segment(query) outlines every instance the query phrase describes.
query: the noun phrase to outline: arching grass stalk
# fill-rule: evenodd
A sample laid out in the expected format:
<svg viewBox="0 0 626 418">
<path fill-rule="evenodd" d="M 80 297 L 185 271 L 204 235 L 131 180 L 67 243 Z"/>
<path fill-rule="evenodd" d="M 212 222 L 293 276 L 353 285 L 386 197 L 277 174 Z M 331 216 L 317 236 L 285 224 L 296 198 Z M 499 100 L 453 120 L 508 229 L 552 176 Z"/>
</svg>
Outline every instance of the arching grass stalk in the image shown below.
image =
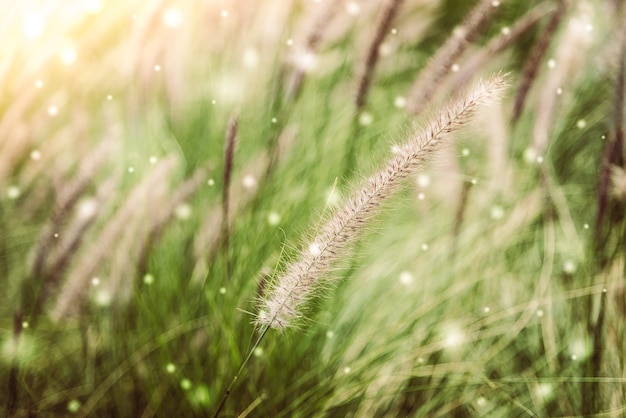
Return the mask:
<svg viewBox="0 0 626 418">
<path fill-rule="evenodd" d="M 454 100 L 429 122 L 425 129 L 413 136 L 400 147 L 398 152 L 378 171 L 359 187 L 345 205 L 334 213 L 326 223 L 317 231 L 313 240 L 302 248 L 297 259 L 289 265 L 284 273 L 280 276 L 271 290 L 267 293 L 257 319 L 258 324 L 282 329 L 295 325 L 304 317 L 302 310 L 306 303 L 318 294 L 322 284 L 335 263 L 343 257 L 348 246 L 355 241 L 367 223 L 378 211 L 379 206 L 399 188 L 402 180 L 417 169 L 435 152 L 443 146 L 450 135 L 467 123 L 481 106 L 494 102 L 505 85 L 505 77 L 499 74 L 486 81 L 480 83 L 470 92 Z"/>
<path fill-rule="evenodd" d="M 323 278 L 330 270 L 333 263 L 339 259 L 347 246 L 354 241 L 368 220 L 377 212 L 377 208 L 399 187 L 401 180 L 420 167 L 425 160 L 442 146 L 447 136 L 467 123 L 481 106 L 494 102 L 505 85 L 505 77 L 499 73 L 485 82 L 481 82 L 467 94 L 454 100 L 429 123 L 425 129 L 407 141 L 396 155 L 388 161 L 383 168 L 368 179 L 342 209 L 335 212 L 330 219 L 319 231 L 315 239 L 301 251 L 299 259 L 287 267 L 287 271 L 277 280 L 276 284 L 265 297 L 257 319 L 257 325 L 261 331 L 227 388 L 214 416 L 219 416 L 232 390 L 251 358 L 270 328 L 284 329 L 295 324 L 301 317 L 302 306 L 313 296 Z"/>
<path fill-rule="evenodd" d="M 257 347 L 258 347 L 270 328 L 270 325 L 265 325 L 260 328 L 260 334 L 253 345 L 252 345 L 242 363 L 233 377 L 222 398 L 215 413 L 214 417 L 217 418 L 221 412 L 226 402 L 229 397 L 231 392 L 239 377 L 247 365 Z M 250 341 L 252 341 L 254 334 L 259 328 L 255 326 Z M 280 255 L 278 259 L 280 260 L 284 252 L 285 247 L 283 246 Z M 274 266 L 274 271 L 275 271 L 278 265 Z M 259 289 L 264 290 L 261 286 Z M 262 296 L 261 294 L 259 300 Z"/>
<path fill-rule="evenodd" d="M 218 407 L 215 413 L 214 417 L 217 418 L 221 412 L 226 402 L 229 397 L 231 392 L 239 377 L 247 365 L 257 347 L 258 347 L 270 328 L 268 324 L 262 328 L 259 336 L 248 352 L 247 355 L 238 369 L 226 390 Z"/>
</svg>

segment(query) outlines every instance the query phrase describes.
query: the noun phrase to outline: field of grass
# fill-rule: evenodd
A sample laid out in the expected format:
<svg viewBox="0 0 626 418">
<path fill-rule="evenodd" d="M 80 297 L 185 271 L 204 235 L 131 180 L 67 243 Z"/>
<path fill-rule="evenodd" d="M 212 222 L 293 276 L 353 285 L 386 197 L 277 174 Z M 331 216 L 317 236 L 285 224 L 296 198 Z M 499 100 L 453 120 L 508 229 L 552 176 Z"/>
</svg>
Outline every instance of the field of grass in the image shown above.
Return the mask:
<svg viewBox="0 0 626 418">
<path fill-rule="evenodd" d="M 0 1 L 0 288 L 0 415 L 15 417 L 206 417 L 519 417 L 626 416 L 625 167 L 626 2 L 618 0 L 172 0 Z"/>
</svg>

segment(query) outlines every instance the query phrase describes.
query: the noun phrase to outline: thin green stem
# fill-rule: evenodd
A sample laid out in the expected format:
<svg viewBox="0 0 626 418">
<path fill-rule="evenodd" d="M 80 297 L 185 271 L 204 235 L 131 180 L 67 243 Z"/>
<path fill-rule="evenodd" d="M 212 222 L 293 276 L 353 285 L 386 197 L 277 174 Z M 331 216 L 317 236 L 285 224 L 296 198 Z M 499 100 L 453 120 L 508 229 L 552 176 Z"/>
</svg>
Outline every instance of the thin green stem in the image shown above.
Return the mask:
<svg viewBox="0 0 626 418">
<path fill-rule="evenodd" d="M 237 371 L 234 376 L 225 392 L 223 397 L 214 415 L 214 418 L 218 418 L 226 402 L 229 397 L 232 390 L 239 377 L 250 360 L 254 352 L 261 342 L 267 333 L 269 329 L 269 325 L 265 325 L 259 337 L 249 351 L 247 355 Z"/>
</svg>

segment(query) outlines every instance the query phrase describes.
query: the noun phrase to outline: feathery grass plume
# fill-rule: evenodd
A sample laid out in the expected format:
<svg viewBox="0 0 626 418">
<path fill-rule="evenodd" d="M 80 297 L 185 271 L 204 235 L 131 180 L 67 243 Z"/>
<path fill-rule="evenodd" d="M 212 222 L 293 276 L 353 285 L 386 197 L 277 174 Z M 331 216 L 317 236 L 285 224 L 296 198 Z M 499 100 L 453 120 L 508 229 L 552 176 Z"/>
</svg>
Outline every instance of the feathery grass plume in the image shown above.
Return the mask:
<svg viewBox="0 0 626 418">
<path fill-rule="evenodd" d="M 525 100 L 538 72 L 540 64 L 547 51 L 558 28 L 568 8 L 569 3 L 568 0 L 558 0 L 558 5 L 546 27 L 541 37 L 531 52 L 528 60 L 527 60 L 523 70 L 521 83 L 516 97 L 514 102 L 513 117 L 513 122 L 517 121 L 521 115 Z"/>
<path fill-rule="evenodd" d="M 65 184 L 61 183 L 57 191 L 53 209 L 49 219 L 42 228 L 32 254 L 29 279 L 24 280 L 22 286 L 21 308 L 24 314 L 32 316 L 32 322 L 41 311 L 44 302 L 52 291 L 58 286 L 59 280 L 69 258 L 79 246 L 84 232 L 90 227 L 94 219 L 89 216 L 82 220 L 78 219 L 79 226 L 74 223 L 67 228 L 65 224 L 81 196 L 93 181 L 94 177 L 99 169 L 103 166 L 110 150 L 110 141 L 106 139 L 85 156 L 79 165 L 73 178 Z"/>
<path fill-rule="evenodd" d="M 230 187 L 232 176 L 236 141 L 238 136 L 238 123 L 239 117 L 237 111 L 231 116 L 227 129 L 224 153 L 223 184 L 222 199 L 222 223 L 221 227 L 222 241 L 222 246 L 227 265 L 228 276 L 230 277 L 230 263 L 229 256 L 230 226 L 229 219 L 230 197 Z"/>
<path fill-rule="evenodd" d="M 60 225 L 72 210 L 80 197 L 93 180 L 96 173 L 104 164 L 111 150 L 111 144 L 109 139 L 103 141 L 86 156 L 82 159 L 75 177 L 68 183 L 59 188 L 53 212 L 48 223 L 44 227 L 40 235 L 34 254 L 34 258 L 31 273 L 34 278 L 38 278 L 42 273 L 46 259 L 46 255 L 49 254 L 51 245 L 55 241 L 54 234 L 59 232 Z"/>
<path fill-rule="evenodd" d="M 626 158 L 624 154 L 626 150 L 624 143 L 624 96 L 626 92 L 626 25 L 620 31 L 622 36 L 621 47 L 619 58 L 619 69 L 616 75 L 615 84 L 615 92 L 613 110 L 613 119 L 609 139 L 606 144 L 599 174 L 598 197 L 598 206 L 596 218 L 595 232 L 596 238 L 594 241 L 598 254 L 604 248 L 606 241 L 605 235 L 608 228 L 604 223 L 607 216 L 611 209 L 610 202 L 611 167 L 615 166 L 620 167 L 624 167 Z"/>
<path fill-rule="evenodd" d="M 282 329 L 293 325 L 302 317 L 301 312 L 303 305 L 313 297 L 322 280 L 329 271 L 332 265 L 342 257 L 348 245 L 354 241 L 369 219 L 374 215 L 381 204 L 399 187 L 401 180 L 421 166 L 428 158 L 444 144 L 446 137 L 463 126 L 479 108 L 497 98 L 505 85 L 505 78 L 498 74 L 485 82 L 481 82 L 471 91 L 453 101 L 431 120 L 425 129 L 407 141 L 387 163 L 356 191 L 343 207 L 335 212 L 327 223 L 321 227 L 313 241 L 301 250 L 297 260 L 289 265 L 268 293 L 257 319 L 258 324 Z"/>
<path fill-rule="evenodd" d="M 304 46 L 302 50 L 298 50 L 295 55 L 290 58 L 290 62 L 293 68 L 286 81 L 285 90 L 285 97 L 288 101 L 297 99 L 302 88 L 305 76 L 309 68 L 305 63 L 308 63 L 310 55 L 316 53 L 322 40 L 324 34 L 343 2 L 338 0 L 327 3 L 324 8 L 315 19 L 310 30 L 304 38 Z"/>
<path fill-rule="evenodd" d="M 135 278 L 138 256 L 142 249 L 142 244 L 148 235 L 150 227 L 157 215 L 155 207 L 164 207 L 169 199 L 169 176 L 171 172 L 168 172 L 147 191 L 142 194 L 136 202 L 134 210 L 126 219 L 123 231 L 116 239 L 115 246 L 110 248 L 110 252 L 99 268 L 91 276 L 98 275 L 104 279 L 99 285 L 99 292 L 105 292 L 110 298 L 111 305 L 116 313 L 122 313 L 131 301 L 135 287 L 136 281 L 128 279 Z"/>
<path fill-rule="evenodd" d="M 407 110 L 410 114 L 415 115 L 422 111 L 429 103 L 436 92 L 443 78 L 448 74 L 456 60 L 461 56 L 468 46 L 488 23 L 497 10 L 501 5 L 501 1 L 485 0 L 480 0 L 478 4 L 471 10 L 460 26 L 454 29 L 451 35 L 437 51 L 421 72 L 411 88 L 407 102 Z"/>
<path fill-rule="evenodd" d="M 311 27 L 303 38 L 302 42 L 297 44 L 293 51 L 286 59 L 281 68 L 281 83 L 278 87 L 280 92 L 274 99 L 272 113 L 276 115 L 276 129 L 268 139 L 267 144 L 269 159 L 264 173 L 258 177 L 261 185 L 267 184 L 273 173 L 279 156 L 279 141 L 286 123 L 290 118 L 295 109 L 295 105 L 299 100 L 306 74 L 313 69 L 316 59 L 316 55 L 323 37 L 344 1 L 338 0 L 326 4 L 314 19 Z"/>
<path fill-rule="evenodd" d="M 59 237 L 59 243 L 51 253 L 49 257 L 49 262 L 46 266 L 46 274 L 53 283 L 63 271 L 80 245 L 86 231 L 93 223 L 101 211 L 103 204 L 111 199 L 116 189 L 119 186 L 117 177 L 110 177 L 104 181 L 99 185 L 95 196 L 86 198 L 79 203 L 73 219 L 67 226 L 64 231 Z"/>
<path fill-rule="evenodd" d="M 81 297 L 86 291 L 88 281 L 109 255 L 128 226 L 128 220 L 132 218 L 138 207 L 147 204 L 148 197 L 152 195 L 154 189 L 164 182 L 177 161 L 174 157 L 169 157 L 160 161 L 156 166 L 128 195 L 124 203 L 117 211 L 115 215 L 106 225 L 100 234 L 95 245 L 91 247 L 91 251 L 88 257 L 82 258 L 80 263 L 73 269 L 66 281 L 51 313 L 52 318 L 57 321 L 76 310 L 84 301 Z M 114 288 L 120 283 L 113 283 Z"/>
<path fill-rule="evenodd" d="M 355 106 L 355 112 L 353 116 L 352 129 L 345 151 L 344 163 L 342 177 L 349 178 L 355 169 L 357 150 L 361 128 L 359 121 L 360 116 L 366 105 L 368 95 L 375 69 L 377 63 L 380 55 L 380 48 L 383 41 L 390 31 L 392 23 L 402 4 L 402 0 L 387 0 L 379 16 L 375 31 L 364 56 L 357 68 L 357 89 L 354 102 Z"/>
<path fill-rule="evenodd" d="M 591 45 L 592 37 L 589 31 L 585 30 L 584 25 L 576 22 L 577 18 L 574 15 L 572 19 L 568 19 L 559 38 L 558 48 L 553 53 L 554 61 L 558 64 L 548 72 L 543 81 L 538 97 L 533 129 L 532 148 L 537 155 L 543 155 L 548 147 L 548 143 L 551 129 L 558 108 L 563 102 L 563 91 L 573 90 L 579 75 L 579 70 L 588 56 L 587 52 Z"/>
<path fill-rule="evenodd" d="M 385 38 L 389 33 L 394 19 L 402 5 L 403 0 L 387 0 L 381 14 L 373 37 L 370 42 L 365 56 L 359 67 L 357 93 L 355 99 L 355 106 L 358 114 L 365 107 L 371 82 L 379 56 L 380 47 Z"/>
<path fill-rule="evenodd" d="M 451 83 L 450 91 L 457 91 L 467 84 L 471 78 L 493 58 L 511 45 L 535 25 L 550 11 L 547 4 L 543 3 L 529 10 L 525 15 L 521 17 L 511 26 L 502 29 L 501 33 L 490 40 L 487 45 L 473 53 L 461 64 L 458 72 Z"/>
<path fill-rule="evenodd" d="M 147 272 L 147 268 L 148 256 L 154 244 L 158 241 L 167 225 L 174 217 L 179 207 L 197 191 L 204 182 L 206 178 L 206 169 L 200 167 L 190 177 L 177 187 L 174 193 L 168 198 L 166 207 L 157 213 L 156 217 L 151 223 L 147 236 L 142 245 L 138 254 L 136 271 L 138 272 L 139 277 L 143 277 Z"/>
<path fill-rule="evenodd" d="M 222 211 L 220 206 L 215 206 L 210 210 L 199 228 L 194 240 L 194 254 L 196 261 L 191 281 L 196 284 L 201 284 L 207 273 L 207 261 L 215 257 L 220 244 L 222 217 Z M 240 175 L 236 177 L 232 184 L 230 209 L 228 221 L 231 226 L 235 218 L 254 200 L 258 192 L 258 181 L 267 171 L 270 163 L 269 151 L 260 154 L 243 168 Z M 277 161 L 281 161 L 290 150 L 297 133 L 296 128 L 284 129 L 278 138 L 276 150 Z"/>
<path fill-rule="evenodd" d="M 102 211 L 100 206 L 112 197 L 118 184 L 114 176 L 105 181 L 99 186 L 95 197 L 85 199 L 78 207 L 73 220 L 69 223 L 59 238 L 59 242 L 48 257 L 43 273 L 43 282 L 36 301 L 33 305 L 30 314 L 32 325 L 44 308 L 44 304 L 60 283 L 64 274 L 79 250 L 84 240 L 85 235 Z"/>
</svg>

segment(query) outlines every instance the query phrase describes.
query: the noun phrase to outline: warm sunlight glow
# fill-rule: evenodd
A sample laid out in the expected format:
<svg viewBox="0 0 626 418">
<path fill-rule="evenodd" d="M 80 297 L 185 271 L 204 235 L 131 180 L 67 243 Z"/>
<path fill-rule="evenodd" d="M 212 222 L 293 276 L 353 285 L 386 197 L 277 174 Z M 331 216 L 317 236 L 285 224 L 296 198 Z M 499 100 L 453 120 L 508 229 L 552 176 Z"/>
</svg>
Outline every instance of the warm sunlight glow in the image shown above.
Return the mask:
<svg viewBox="0 0 626 418">
<path fill-rule="evenodd" d="M 75 49 L 71 48 L 66 48 L 68 49 L 63 50 L 60 56 L 61 59 L 64 64 L 69 65 L 73 64 L 77 59 L 77 53 Z"/>
<path fill-rule="evenodd" d="M 96 14 L 100 12 L 103 8 L 103 4 L 102 0 L 86 0 L 84 3 L 85 10 L 90 13 L 92 14 Z"/>
<path fill-rule="evenodd" d="M 182 19 L 182 15 L 179 9 L 172 8 L 167 10 L 163 13 L 163 17 L 162 19 L 165 26 L 174 28 L 180 26 Z"/>
<path fill-rule="evenodd" d="M 622 416 L 626 410 L 626 312 L 624 308 L 624 271 L 626 267 L 626 144 L 623 140 L 626 87 L 626 0 L 0 0 L 0 358 L 0 403 L 4 416 L 204 416 L 220 418 L 251 416 Z"/>
<path fill-rule="evenodd" d="M 22 29 L 26 36 L 31 38 L 35 38 L 41 35 L 44 30 L 45 26 L 45 20 L 42 14 L 32 14 L 25 17 L 22 24 Z"/>
</svg>

